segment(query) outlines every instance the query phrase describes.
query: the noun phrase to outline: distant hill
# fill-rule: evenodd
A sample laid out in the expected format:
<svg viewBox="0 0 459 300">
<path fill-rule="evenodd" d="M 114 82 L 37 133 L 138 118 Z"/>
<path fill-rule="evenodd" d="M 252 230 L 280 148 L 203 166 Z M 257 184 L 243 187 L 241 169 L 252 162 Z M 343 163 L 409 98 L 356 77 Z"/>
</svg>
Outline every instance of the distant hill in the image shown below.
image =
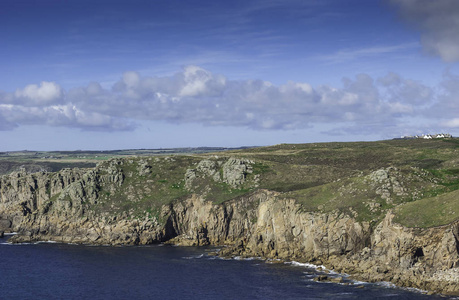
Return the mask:
<svg viewBox="0 0 459 300">
<path fill-rule="evenodd" d="M 60 151 L 27 151 L 29 150 L 20 151 L 0 152 L 0 175 L 9 173 L 23 169 L 30 173 L 42 171 L 52 172 L 56 172 L 64 168 L 86 168 L 95 167 L 98 162 L 117 157 L 140 156 L 166 155 L 189 154 L 194 154 L 242 149 L 246 149 L 251 147 L 226 148 L 224 147 L 189 147 L 185 148 L 171 148 L 149 149 L 100 150 L 102 151 L 92 150 Z"/>
</svg>

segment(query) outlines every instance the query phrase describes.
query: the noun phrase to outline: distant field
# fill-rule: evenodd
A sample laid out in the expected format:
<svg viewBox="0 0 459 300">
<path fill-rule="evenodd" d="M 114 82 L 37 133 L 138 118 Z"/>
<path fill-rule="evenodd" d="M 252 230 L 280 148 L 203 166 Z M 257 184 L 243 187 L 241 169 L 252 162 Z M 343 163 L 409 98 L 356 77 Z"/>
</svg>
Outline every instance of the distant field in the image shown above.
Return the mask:
<svg viewBox="0 0 459 300">
<path fill-rule="evenodd" d="M 223 151 L 246 148 L 201 147 L 196 148 L 175 148 L 153 149 L 136 149 L 120 150 L 98 151 L 86 151 L 82 150 L 72 151 L 22 151 L 0 152 L 0 175 L 6 174 L 24 169 L 28 172 L 37 172 L 41 171 L 54 172 L 58 171 L 64 168 L 87 168 L 94 167 L 98 162 L 117 157 L 140 156 L 149 156 L 187 154 L 198 154 L 203 153 Z"/>
</svg>

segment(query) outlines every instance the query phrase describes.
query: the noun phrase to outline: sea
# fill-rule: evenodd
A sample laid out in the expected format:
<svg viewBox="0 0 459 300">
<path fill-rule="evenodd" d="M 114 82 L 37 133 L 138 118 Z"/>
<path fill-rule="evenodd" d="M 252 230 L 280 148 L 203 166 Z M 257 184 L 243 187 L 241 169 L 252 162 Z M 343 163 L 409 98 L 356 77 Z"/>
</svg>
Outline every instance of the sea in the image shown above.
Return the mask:
<svg viewBox="0 0 459 300">
<path fill-rule="evenodd" d="M 446 299 L 438 295 L 427 295 L 420 290 L 399 288 L 387 283 L 372 284 L 363 282 L 356 282 L 346 278 L 342 284 L 326 282 L 317 282 L 312 279 L 321 273 L 331 277 L 339 275 L 324 269 L 305 264 L 294 262 L 267 261 L 255 258 L 249 259 L 234 258 L 224 259 L 212 255 L 217 249 L 213 247 L 181 247 L 166 245 L 138 246 L 95 246 L 53 243 L 11 244 L 7 243 L 8 235 L 0 239 L 0 299 L 240 299 L 420 299 Z"/>
</svg>

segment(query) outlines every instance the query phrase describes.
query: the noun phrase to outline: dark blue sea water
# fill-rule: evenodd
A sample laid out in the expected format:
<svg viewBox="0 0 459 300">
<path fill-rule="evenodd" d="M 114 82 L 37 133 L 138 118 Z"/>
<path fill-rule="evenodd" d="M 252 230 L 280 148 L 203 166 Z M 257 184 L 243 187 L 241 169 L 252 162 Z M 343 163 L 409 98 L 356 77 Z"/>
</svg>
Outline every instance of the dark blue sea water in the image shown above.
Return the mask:
<svg viewBox="0 0 459 300">
<path fill-rule="evenodd" d="M 224 260 L 207 255 L 213 248 L 163 246 L 125 247 L 91 246 L 48 243 L 9 245 L 4 237 L 0 242 L 0 299 L 283 299 L 405 299 L 440 299 L 441 297 L 424 295 L 419 292 L 396 288 L 391 288 L 386 285 L 364 284 L 345 285 L 330 283 L 319 283 L 311 280 L 318 271 L 303 265 L 280 263 L 269 263 L 259 260 L 240 260 L 234 259 Z"/>
</svg>

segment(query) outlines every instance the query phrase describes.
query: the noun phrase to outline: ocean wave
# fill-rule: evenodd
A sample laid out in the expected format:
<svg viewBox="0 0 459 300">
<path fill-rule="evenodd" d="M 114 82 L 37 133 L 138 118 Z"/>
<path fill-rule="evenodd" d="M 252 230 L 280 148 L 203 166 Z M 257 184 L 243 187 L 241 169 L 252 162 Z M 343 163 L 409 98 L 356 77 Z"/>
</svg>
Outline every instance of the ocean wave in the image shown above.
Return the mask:
<svg viewBox="0 0 459 300">
<path fill-rule="evenodd" d="M 339 273 L 333 270 L 329 269 L 328 269 L 323 265 L 316 265 L 309 263 L 302 263 L 295 261 L 288 261 L 290 262 L 285 262 L 285 264 L 290 264 L 294 266 L 303 267 L 316 270 L 317 271 L 321 271 L 331 275 L 339 275 L 343 277 L 348 277 L 349 275 L 350 274 L 343 273 Z"/>
<path fill-rule="evenodd" d="M 371 283 L 363 281 L 354 280 L 350 281 L 353 283 L 351 284 L 358 285 L 370 285 Z"/>
<path fill-rule="evenodd" d="M 210 256 L 212 257 L 208 257 L 208 259 L 213 257 L 213 259 L 224 260 L 235 260 L 231 257 L 227 257 L 215 256 Z"/>
<path fill-rule="evenodd" d="M 278 263 L 283 261 L 280 259 L 266 259 L 265 262 L 268 263 Z"/>
<path fill-rule="evenodd" d="M 232 258 L 235 260 L 247 261 L 258 260 L 262 260 L 262 258 L 260 257 L 244 257 L 236 256 Z"/>
<path fill-rule="evenodd" d="M 47 241 L 39 241 L 32 243 L 35 244 L 54 244 L 58 242 L 50 240 L 49 240 Z"/>
<path fill-rule="evenodd" d="M 382 282 L 378 282 L 374 284 L 376 285 L 393 289 L 398 289 L 407 290 L 412 292 L 424 294 L 428 292 L 427 290 L 417 289 L 419 288 L 407 287 L 400 287 L 390 282 L 384 281 Z M 456 297 L 455 299 L 457 299 Z M 395 295 L 396 297 L 396 294 Z"/>
<path fill-rule="evenodd" d="M 303 263 L 295 261 L 288 261 L 290 262 L 285 262 L 285 264 L 289 264 L 294 266 L 310 268 L 310 269 L 321 270 L 327 270 L 325 266 L 321 265 L 316 265 L 309 263 Z M 330 270 L 329 270 L 327 271 L 332 271 Z"/>
<path fill-rule="evenodd" d="M 199 259 L 204 257 L 204 254 L 200 254 L 200 255 L 186 257 L 182 257 L 182 259 Z"/>
</svg>

